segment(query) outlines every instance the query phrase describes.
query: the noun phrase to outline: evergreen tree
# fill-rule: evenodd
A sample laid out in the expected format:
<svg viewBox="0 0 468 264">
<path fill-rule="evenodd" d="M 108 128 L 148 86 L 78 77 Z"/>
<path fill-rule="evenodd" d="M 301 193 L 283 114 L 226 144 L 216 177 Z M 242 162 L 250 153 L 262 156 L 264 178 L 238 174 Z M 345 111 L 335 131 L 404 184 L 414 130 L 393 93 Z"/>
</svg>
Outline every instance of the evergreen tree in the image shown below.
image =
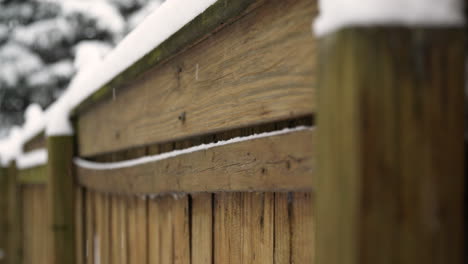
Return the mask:
<svg viewBox="0 0 468 264">
<path fill-rule="evenodd" d="M 160 0 L 7 0 L 0 0 L 0 137 L 4 136 L 7 129 L 13 125 L 23 123 L 23 113 L 28 105 L 36 102 L 44 108 L 57 99 L 66 87 L 86 57 L 83 53 L 94 48 L 104 53 L 114 46 L 150 12 L 160 5 Z M 80 59 L 76 61 L 78 52 Z"/>
</svg>

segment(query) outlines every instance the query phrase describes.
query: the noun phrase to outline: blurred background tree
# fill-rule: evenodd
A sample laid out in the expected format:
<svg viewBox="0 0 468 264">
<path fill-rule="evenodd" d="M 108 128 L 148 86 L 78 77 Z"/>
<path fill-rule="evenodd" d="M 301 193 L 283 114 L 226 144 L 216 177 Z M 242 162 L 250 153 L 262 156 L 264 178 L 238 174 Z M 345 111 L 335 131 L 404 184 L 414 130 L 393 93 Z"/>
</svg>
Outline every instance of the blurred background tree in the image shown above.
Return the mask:
<svg viewBox="0 0 468 264">
<path fill-rule="evenodd" d="M 28 105 L 32 103 L 37 103 L 45 108 L 60 96 L 76 72 L 87 63 L 87 57 L 96 57 L 89 54 L 98 52 L 101 58 L 151 12 L 159 6 L 163 0 L 4 0 L 0 0 L 0 138 L 6 135 L 10 127 L 23 123 L 23 113 Z"/>
</svg>

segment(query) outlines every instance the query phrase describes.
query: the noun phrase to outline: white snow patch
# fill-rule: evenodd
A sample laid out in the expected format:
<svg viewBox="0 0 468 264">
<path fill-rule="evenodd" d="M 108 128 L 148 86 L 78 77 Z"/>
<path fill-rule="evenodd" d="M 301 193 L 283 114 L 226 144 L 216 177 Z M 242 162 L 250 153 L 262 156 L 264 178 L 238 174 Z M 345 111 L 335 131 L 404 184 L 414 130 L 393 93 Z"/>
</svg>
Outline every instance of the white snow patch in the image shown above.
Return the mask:
<svg viewBox="0 0 468 264">
<path fill-rule="evenodd" d="M 252 135 L 243 137 L 238 137 L 224 141 L 220 141 L 213 143 L 203 144 L 185 149 L 179 150 L 175 150 L 170 152 L 149 156 L 147 156 L 135 159 L 118 162 L 114 162 L 104 163 L 94 162 L 82 159 L 78 157 L 74 157 L 74 162 L 77 166 L 88 169 L 95 170 L 111 170 L 131 167 L 147 163 L 155 162 L 185 154 L 187 154 L 199 151 L 206 150 L 216 147 L 262 138 L 275 136 L 299 131 L 310 130 L 313 128 L 311 127 L 302 126 L 294 128 L 287 128 L 282 130 L 257 134 Z"/>
<path fill-rule="evenodd" d="M 48 154 L 46 149 L 37 149 L 39 150 L 34 150 L 20 155 L 16 158 L 17 164 L 17 168 L 22 169 L 26 169 L 44 165 L 47 163 L 48 158 Z"/>
<path fill-rule="evenodd" d="M 161 6 L 162 2 L 161 0 L 152 0 L 149 2 L 143 7 L 131 15 L 130 16 L 127 23 L 128 23 L 127 27 L 130 31 L 132 30 L 137 26 L 150 14 L 159 7 Z"/>
<path fill-rule="evenodd" d="M 462 0 L 320 0 L 319 3 L 320 14 L 314 23 L 314 31 L 316 35 L 322 36 L 345 27 L 354 26 L 383 25 L 433 26 L 458 26 L 464 24 L 464 5 Z"/>
<path fill-rule="evenodd" d="M 74 46 L 75 52 L 75 58 L 74 65 L 77 70 L 82 69 L 86 66 L 88 66 L 93 64 L 98 63 L 110 52 L 112 47 L 108 44 L 104 42 L 100 41 L 83 41 Z"/>
<path fill-rule="evenodd" d="M 0 140 L 0 160 L 1 166 L 5 167 L 9 166 L 10 162 L 12 162 L 21 152 L 22 147 L 21 142 L 21 129 L 18 127 L 13 127 L 10 131 L 10 133 L 8 137 L 2 140 Z"/>
</svg>

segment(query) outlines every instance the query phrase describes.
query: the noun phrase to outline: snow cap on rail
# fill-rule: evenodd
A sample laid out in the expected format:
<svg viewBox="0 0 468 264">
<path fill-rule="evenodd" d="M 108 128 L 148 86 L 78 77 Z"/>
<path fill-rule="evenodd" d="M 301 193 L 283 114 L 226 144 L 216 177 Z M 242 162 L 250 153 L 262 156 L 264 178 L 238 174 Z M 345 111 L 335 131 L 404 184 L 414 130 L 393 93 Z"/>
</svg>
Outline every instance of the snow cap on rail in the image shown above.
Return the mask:
<svg viewBox="0 0 468 264">
<path fill-rule="evenodd" d="M 385 25 L 427 26 L 456 26 L 464 24 L 464 0 L 319 0 L 319 4 L 320 14 L 313 24 L 315 35 L 322 36 L 346 27 L 353 26 Z"/>
<path fill-rule="evenodd" d="M 94 63 L 91 67 L 79 72 L 77 77 L 72 81 L 67 90 L 55 105 L 50 120 L 47 120 L 47 135 L 68 135 L 74 133 L 68 119 L 72 110 L 92 94 L 147 54 L 216 2 L 216 0 L 204 0 L 189 2 L 182 0 L 167 0 L 143 21 L 140 25 L 119 43 L 116 48 L 107 55 L 102 61 Z"/>
<path fill-rule="evenodd" d="M 79 70 L 77 75 L 73 79 L 62 96 L 45 111 L 42 118 L 29 127 L 15 128 L 9 137 L 0 141 L 0 159 L 4 165 L 20 155 L 23 144 L 37 135 L 42 131 L 46 130 L 46 134 L 50 136 L 69 135 L 74 134 L 69 118 L 72 110 L 99 89 L 162 43 L 212 5 L 218 0 L 200 0 L 196 1 L 174 0 L 167 0 L 152 13 L 136 28 L 121 41 L 116 48 L 109 53 L 103 60 L 98 59 L 92 60 Z"/>
</svg>

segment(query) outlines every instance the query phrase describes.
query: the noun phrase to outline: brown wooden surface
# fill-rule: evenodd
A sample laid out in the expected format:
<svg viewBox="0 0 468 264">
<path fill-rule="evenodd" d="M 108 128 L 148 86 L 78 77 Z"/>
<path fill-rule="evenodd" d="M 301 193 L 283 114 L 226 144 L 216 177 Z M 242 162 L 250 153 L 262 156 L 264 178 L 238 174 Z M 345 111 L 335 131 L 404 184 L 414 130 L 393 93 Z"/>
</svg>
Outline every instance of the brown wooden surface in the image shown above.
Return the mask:
<svg viewBox="0 0 468 264">
<path fill-rule="evenodd" d="M 52 256 L 50 264 L 61 264 L 63 263 L 72 264 L 76 263 L 75 226 L 75 180 L 72 167 L 73 149 L 73 136 L 49 136 L 47 140 L 48 155 L 47 172 L 48 179 L 47 186 L 50 220 L 49 226 L 50 230 L 51 248 Z"/>
<path fill-rule="evenodd" d="M 213 256 L 213 243 L 212 239 L 213 235 L 213 216 L 212 199 L 213 195 L 210 193 L 200 193 L 191 195 L 192 199 L 191 200 L 191 264 L 211 264 Z"/>
<path fill-rule="evenodd" d="M 31 168 L 20 170 L 18 170 L 18 182 L 21 184 L 28 184 L 45 185 L 47 182 L 47 174 L 46 165 L 41 165 L 43 166 L 39 166 Z"/>
<path fill-rule="evenodd" d="M 44 132 L 41 132 L 32 138 L 24 144 L 23 151 L 26 152 L 43 148 L 46 148 L 46 140 Z"/>
<path fill-rule="evenodd" d="M 21 197 L 20 188 L 18 184 L 17 170 L 15 162 L 11 162 L 7 170 L 7 238 L 6 259 L 6 263 L 11 264 L 18 264 L 22 263 L 22 227 L 21 223 L 22 223 Z"/>
<path fill-rule="evenodd" d="M 75 241 L 76 249 L 76 264 L 85 264 L 86 249 L 85 246 L 86 246 L 84 238 L 85 238 L 85 222 L 86 220 L 84 191 L 83 188 L 77 187 L 75 191 L 75 225 L 76 243 Z"/>
<path fill-rule="evenodd" d="M 307 130 L 231 144 L 179 156 L 159 161 L 116 170 L 90 170 L 78 167 L 76 169 L 79 183 L 87 188 L 100 191 L 122 193 L 149 193 L 217 191 L 268 190 L 307 190 L 312 188 L 313 162 L 312 131 Z"/>
<path fill-rule="evenodd" d="M 323 39 L 320 57 L 321 72 L 319 88 L 318 140 L 317 207 L 317 263 L 337 264 L 426 263 L 462 263 L 463 221 L 463 107 L 465 71 L 465 33 L 462 28 L 456 29 L 361 28 L 342 30 Z"/>
<path fill-rule="evenodd" d="M 78 137 L 80 156 L 89 156 L 157 142 L 163 142 L 206 133 L 309 114 L 314 111 L 315 43 L 310 27 L 311 21 L 316 12 L 316 5 L 314 1 L 302 0 L 270 0 L 261 6 L 194 47 L 164 64 L 153 69 L 125 89 L 117 89 L 115 98 L 110 98 L 78 116 Z M 185 119 L 179 118 L 184 112 Z"/>
<path fill-rule="evenodd" d="M 31 185 L 21 186 L 22 204 L 22 235 L 22 246 L 23 264 L 49 264 L 51 260 L 50 255 L 49 239 L 48 220 L 47 195 L 45 186 Z"/>
<path fill-rule="evenodd" d="M 7 168 L 0 166 L 0 212 L 2 212 L 0 215 L 0 252 L 1 250 L 0 264 L 5 264 L 6 262 L 7 239 L 8 219 L 8 176 L 7 172 L 8 172 Z"/>
</svg>

